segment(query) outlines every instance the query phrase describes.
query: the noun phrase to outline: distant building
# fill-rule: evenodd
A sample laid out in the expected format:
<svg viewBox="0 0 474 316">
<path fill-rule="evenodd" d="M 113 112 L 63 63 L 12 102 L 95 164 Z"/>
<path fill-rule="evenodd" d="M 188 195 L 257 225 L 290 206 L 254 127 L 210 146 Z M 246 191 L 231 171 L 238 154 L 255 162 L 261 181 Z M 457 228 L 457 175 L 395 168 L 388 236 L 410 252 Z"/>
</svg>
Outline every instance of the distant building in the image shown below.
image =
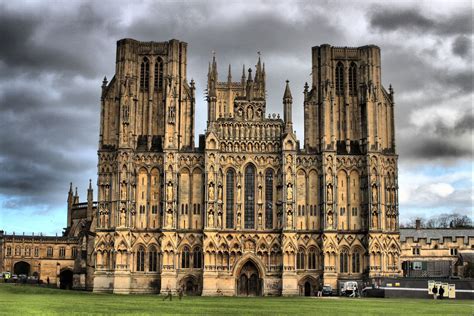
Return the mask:
<svg viewBox="0 0 474 316">
<path fill-rule="evenodd" d="M 96 204 L 93 200 L 93 190 L 90 183 L 87 195 L 87 202 L 80 203 L 77 188 L 74 195 L 71 184 L 68 194 L 67 227 L 62 236 L 55 236 L 15 234 L 7 234 L 0 230 L 0 272 L 10 272 L 17 275 L 35 276 L 44 283 L 48 282 L 52 285 L 63 288 L 92 289 L 93 262 L 91 258 L 93 242 L 93 236 L 90 230 L 92 216 L 97 211 Z M 86 278 L 88 268 L 90 278 Z"/>
<path fill-rule="evenodd" d="M 402 253 L 400 259 L 402 263 L 403 275 L 407 277 L 448 277 L 457 276 L 462 277 L 464 274 L 464 270 L 469 262 L 473 263 L 474 251 L 474 229 L 421 228 L 418 220 L 416 228 L 400 228 L 400 237 Z"/>
</svg>

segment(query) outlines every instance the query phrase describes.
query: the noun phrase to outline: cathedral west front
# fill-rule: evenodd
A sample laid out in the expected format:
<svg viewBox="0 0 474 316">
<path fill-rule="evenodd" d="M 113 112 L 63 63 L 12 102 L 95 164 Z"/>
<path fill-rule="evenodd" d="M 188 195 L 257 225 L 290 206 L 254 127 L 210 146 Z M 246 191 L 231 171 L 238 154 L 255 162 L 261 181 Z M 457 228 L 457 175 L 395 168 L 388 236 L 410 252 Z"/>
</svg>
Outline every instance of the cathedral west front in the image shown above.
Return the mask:
<svg viewBox="0 0 474 316">
<path fill-rule="evenodd" d="M 254 69 L 243 69 L 234 75 L 230 68 L 219 75 L 215 56 L 209 64 L 207 87 L 207 128 L 195 147 L 195 82 L 187 80 L 187 44 L 176 40 L 165 42 L 143 42 L 125 38 L 117 43 L 116 68 L 114 77 L 102 85 L 98 163 L 98 200 L 89 229 L 95 234 L 88 249 L 88 259 L 94 268 L 87 277 L 94 292 L 135 293 L 156 293 L 183 288 L 188 295 L 312 295 L 324 284 L 337 289 L 341 282 L 348 280 L 363 282 L 376 277 L 397 276 L 401 273 L 398 216 L 398 177 L 394 125 L 394 94 L 391 86 L 387 91 L 382 85 L 380 48 L 371 45 L 360 47 L 334 47 L 326 44 L 312 48 L 312 82 L 304 85 L 304 104 L 293 104 L 290 82 L 282 83 L 282 116 L 267 113 L 265 64 L 259 58 Z M 294 133 L 292 115 L 294 109 L 304 111 L 304 140 L 302 146 Z"/>
</svg>

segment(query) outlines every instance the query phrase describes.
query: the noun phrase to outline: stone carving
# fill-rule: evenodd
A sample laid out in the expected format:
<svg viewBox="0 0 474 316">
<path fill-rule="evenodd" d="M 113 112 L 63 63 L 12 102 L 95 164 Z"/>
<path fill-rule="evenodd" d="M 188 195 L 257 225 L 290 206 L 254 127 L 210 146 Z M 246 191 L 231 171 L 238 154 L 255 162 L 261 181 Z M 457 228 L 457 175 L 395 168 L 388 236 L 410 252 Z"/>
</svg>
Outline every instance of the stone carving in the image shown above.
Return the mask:
<svg viewBox="0 0 474 316">
<path fill-rule="evenodd" d="M 212 210 L 208 212 L 208 226 L 212 228 L 214 225 L 214 218 Z"/>
<path fill-rule="evenodd" d="M 327 224 L 328 228 L 332 228 L 333 226 L 333 214 L 332 209 L 329 209 L 327 215 Z"/>
<path fill-rule="evenodd" d="M 214 188 L 213 184 L 210 184 L 209 187 L 209 200 L 212 201 L 213 201 L 215 197 L 214 194 L 215 194 L 214 192 Z"/>
<path fill-rule="evenodd" d="M 292 228 L 293 224 L 293 219 L 291 210 L 288 210 L 287 215 L 287 226 L 288 228 Z"/>
<path fill-rule="evenodd" d="M 173 186 L 171 181 L 170 181 L 167 186 L 167 201 L 169 202 L 173 200 Z"/>
<path fill-rule="evenodd" d="M 332 202 L 333 200 L 333 194 L 332 185 L 328 185 L 327 190 L 327 200 L 328 202 Z"/>
<path fill-rule="evenodd" d="M 293 199 L 293 187 L 291 183 L 288 183 L 287 188 L 287 201 L 290 201 L 290 203 Z"/>
</svg>

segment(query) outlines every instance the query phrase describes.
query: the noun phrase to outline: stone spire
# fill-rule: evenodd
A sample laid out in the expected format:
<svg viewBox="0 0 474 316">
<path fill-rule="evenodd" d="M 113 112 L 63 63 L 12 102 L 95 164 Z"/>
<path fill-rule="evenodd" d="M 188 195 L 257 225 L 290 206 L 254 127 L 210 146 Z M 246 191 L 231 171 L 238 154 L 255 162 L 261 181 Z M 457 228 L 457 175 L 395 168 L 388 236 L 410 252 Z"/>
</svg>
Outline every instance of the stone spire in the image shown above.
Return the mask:
<svg viewBox="0 0 474 316">
<path fill-rule="evenodd" d="M 289 85 L 289 82 L 290 81 L 286 80 L 286 85 L 284 94 L 283 98 L 284 114 L 285 128 L 285 132 L 288 133 L 292 132 L 292 97 Z"/>
</svg>

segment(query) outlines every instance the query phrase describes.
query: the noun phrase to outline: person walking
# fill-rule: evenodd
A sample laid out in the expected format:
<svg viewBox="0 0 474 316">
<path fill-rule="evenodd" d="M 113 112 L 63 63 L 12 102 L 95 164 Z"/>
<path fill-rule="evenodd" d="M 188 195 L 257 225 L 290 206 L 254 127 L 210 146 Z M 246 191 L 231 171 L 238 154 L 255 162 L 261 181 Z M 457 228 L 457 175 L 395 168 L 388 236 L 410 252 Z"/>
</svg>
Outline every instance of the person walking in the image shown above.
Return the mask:
<svg viewBox="0 0 474 316">
<path fill-rule="evenodd" d="M 439 289 L 439 298 L 440 300 L 443 299 L 444 293 L 445 291 L 442 285 Z"/>
<path fill-rule="evenodd" d="M 436 300 L 437 298 L 438 289 L 437 289 L 436 285 L 434 285 L 432 291 L 433 295 L 433 299 Z"/>
<path fill-rule="evenodd" d="M 169 298 L 170 301 L 172 301 L 172 294 L 170 289 L 168 286 L 167 290 L 167 294 L 163 299 L 163 301 L 167 300 Z"/>
</svg>

